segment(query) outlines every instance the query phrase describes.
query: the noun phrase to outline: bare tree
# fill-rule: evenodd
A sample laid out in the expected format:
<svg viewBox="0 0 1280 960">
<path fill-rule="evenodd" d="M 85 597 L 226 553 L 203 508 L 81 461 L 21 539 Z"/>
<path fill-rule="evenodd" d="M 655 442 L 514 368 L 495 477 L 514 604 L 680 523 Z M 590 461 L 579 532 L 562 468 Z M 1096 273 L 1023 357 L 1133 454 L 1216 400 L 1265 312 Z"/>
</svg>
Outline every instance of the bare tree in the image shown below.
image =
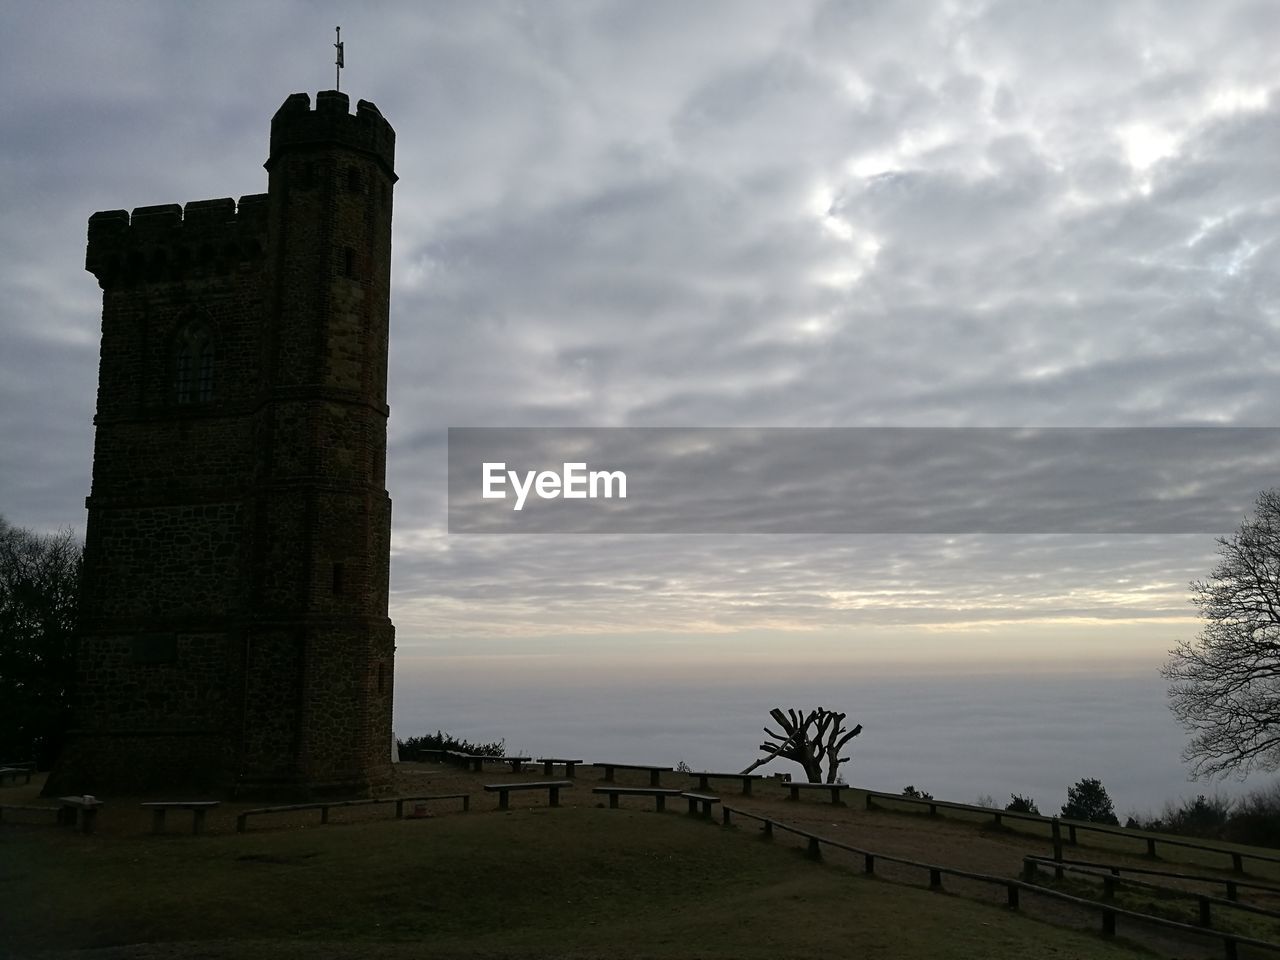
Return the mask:
<svg viewBox="0 0 1280 960">
<path fill-rule="evenodd" d="M 1254 769 L 1273 771 L 1280 767 L 1280 491 L 1270 489 L 1259 496 L 1254 513 L 1231 537 L 1219 538 L 1219 560 L 1206 581 L 1192 582 L 1192 599 L 1205 623 L 1195 641 L 1180 641 L 1161 671 L 1169 682 L 1170 709 L 1192 737 L 1182 754 L 1197 778 L 1225 775 L 1233 771 L 1242 776 Z"/>
<path fill-rule="evenodd" d="M 44 536 L 10 526 L 0 517 L 0 760 L 38 760 L 43 767 L 51 762 L 59 748 L 67 720 L 68 693 L 72 672 L 72 642 L 76 630 L 82 547 L 69 530 Z"/>
<path fill-rule="evenodd" d="M 827 763 L 826 783 L 837 782 L 839 765 L 848 761 L 849 757 L 839 757 L 840 751 L 863 730 L 860 724 L 848 731 L 843 726 L 846 715 L 820 707 L 803 716 L 799 710 L 775 708 L 769 712 L 783 732 L 776 732 L 765 727 L 763 732 L 777 742 L 760 744 L 760 750 L 767 754 L 741 772 L 747 773 L 774 759 L 791 760 L 801 765 L 809 782 L 824 782 L 822 770 L 823 761 Z"/>
</svg>

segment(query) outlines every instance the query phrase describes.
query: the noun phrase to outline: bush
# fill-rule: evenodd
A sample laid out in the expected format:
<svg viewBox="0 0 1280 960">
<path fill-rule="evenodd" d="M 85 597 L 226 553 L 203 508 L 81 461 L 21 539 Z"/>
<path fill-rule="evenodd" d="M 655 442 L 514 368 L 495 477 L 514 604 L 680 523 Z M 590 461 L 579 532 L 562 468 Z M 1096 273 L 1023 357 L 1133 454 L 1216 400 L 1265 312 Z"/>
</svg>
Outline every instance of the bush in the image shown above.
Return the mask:
<svg viewBox="0 0 1280 960">
<path fill-rule="evenodd" d="M 1061 817 L 1091 822 L 1114 825 L 1119 825 L 1112 802 L 1099 779 L 1084 778 L 1068 789 L 1068 800 L 1061 810 Z"/>
<path fill-rule="evenodd" d="M 455 751 L 475 755 L 494 757 L 502 757 L 506 755 L 505 740 L 489 743 L 474 743 L 456 738 L 451 735 L 438 730 L 435 735 L 412 737 L 397 741 L 401 761 L 419 761 L 422 751 L 435 750 Z"/>
<path fill-rule="evenodd" d="M 1040 814 L 1036 802 L 1033 798 L 1026 797 L 1016 794 L 1011 794 L 1011 800 L 1005 807 L 1005 811 L 1038 815 Z"/>
<path fill-rule="evenodd" d="M 929 800 L 934 799 L 931 793 L 918 790 L 913 785 L 909 785 L 902 790 L 902 796 L 916 799 Z"/>
<path fill-rule="evenodd" d="M 1232 804 L 1230 799 L 1215 795 L 1211 800 L 1201 793 L 1192 801 L 1183 800 L 1178 804 L 1166 803 L 1161 818 L 1163 829 L 1172 833 L 1209 838 L 1220 838 L 1228 821 Z"/>
<path fill-rule="evenodd" d="M 1280 847 L 1280 784 L 1274 784 L 1269 787 L 1254 790 L 1237 802 L 1226 826 L 1224 839 L 1239 843 L 1275 847 Z"/>
</svg>

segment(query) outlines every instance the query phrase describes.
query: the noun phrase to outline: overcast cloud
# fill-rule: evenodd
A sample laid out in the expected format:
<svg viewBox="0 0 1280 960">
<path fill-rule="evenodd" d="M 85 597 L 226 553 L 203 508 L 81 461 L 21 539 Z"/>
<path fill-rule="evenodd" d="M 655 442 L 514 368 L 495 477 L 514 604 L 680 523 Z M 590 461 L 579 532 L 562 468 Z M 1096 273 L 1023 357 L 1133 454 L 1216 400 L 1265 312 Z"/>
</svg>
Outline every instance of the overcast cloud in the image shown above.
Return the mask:
<svg viewBox="0 0 1280 960">
<path fill-rule="evenodd" d="M 9 4 L 1 10 L 0 111 L 0 514 L 20 526 L 82 528 L 91 464 L 100 292 L 83 265 L 86 218 L 98 210 L 262 192 L 270 116 L 289 93 L 331 88 L 333 24 L 347 42 L 343 89 L 376 103 L 397 130 L 388 484 L 394 501 L 393 615 L 405 658 L 651 657 L 651 651 L 767 665 L 771 649 L 801 661 L 909 658 L 904 647 L 952 660 L 980 657 L 1159 660 L 1161 652 L 1196 629 L 1185 586 L 1212 563 L 1213 537 L 471 537 L 446 533 L 445 428 L 452 426 L 1086 427 L 1273 426 L 1280 403 L 1280 31 L 1274 3 L 1219 3 L 595 2 L 272 4 L 77 3 Z"/>
</svg>

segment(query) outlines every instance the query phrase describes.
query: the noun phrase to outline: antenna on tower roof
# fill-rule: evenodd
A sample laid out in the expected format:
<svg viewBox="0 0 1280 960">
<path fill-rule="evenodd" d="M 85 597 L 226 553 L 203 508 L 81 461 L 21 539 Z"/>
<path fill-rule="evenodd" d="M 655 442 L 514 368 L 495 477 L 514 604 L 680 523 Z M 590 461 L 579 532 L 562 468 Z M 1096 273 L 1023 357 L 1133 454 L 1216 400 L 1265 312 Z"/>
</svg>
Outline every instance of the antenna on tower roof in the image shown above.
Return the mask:
<svg viewBox="0 0 1280 960">
<path fill-rule="evenodd" d="M 341 40 L 340 35 L 340 25 L 335 28 L 335 35 L 336 39 L 334 45 L 336 51 L 335 66 L 335 90 L 340 91 L 340 71 L 345 66 L 344 59 L 344 44 Z"/>
</svg>

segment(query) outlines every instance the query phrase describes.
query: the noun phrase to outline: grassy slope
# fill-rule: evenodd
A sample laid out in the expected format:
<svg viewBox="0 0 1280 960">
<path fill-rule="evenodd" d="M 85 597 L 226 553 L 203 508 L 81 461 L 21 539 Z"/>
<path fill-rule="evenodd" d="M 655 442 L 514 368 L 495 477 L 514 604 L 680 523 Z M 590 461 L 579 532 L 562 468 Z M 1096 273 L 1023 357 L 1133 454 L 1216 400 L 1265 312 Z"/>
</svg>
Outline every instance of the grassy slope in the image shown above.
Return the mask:
<svg viewBox="0 0 1280 960">
<path fill-rule="evenodd" d="M 103 952 L 111 956 L 231 958 L 311 956 L 322 943 L 327 957 L 571 957 L 604 956 L 775 958 L 815 953 L 878 958 L 1116 958 L 1136 955 L 1121 945 L 1046 925 L 996 907 L 869 879 L 837 866 L 815 866 L 789 847 L 758 842 L 747 830 L 727 830 L 677 814 L 586 807 L 443 815 L 426 821 L 387 821 L 209 836 L 79 836 L 49 828 L 4 827 L 0 842 L 0 953 L 109 947 L 121 944 L 199 942 L 204 946 Z"/>
</svg>

